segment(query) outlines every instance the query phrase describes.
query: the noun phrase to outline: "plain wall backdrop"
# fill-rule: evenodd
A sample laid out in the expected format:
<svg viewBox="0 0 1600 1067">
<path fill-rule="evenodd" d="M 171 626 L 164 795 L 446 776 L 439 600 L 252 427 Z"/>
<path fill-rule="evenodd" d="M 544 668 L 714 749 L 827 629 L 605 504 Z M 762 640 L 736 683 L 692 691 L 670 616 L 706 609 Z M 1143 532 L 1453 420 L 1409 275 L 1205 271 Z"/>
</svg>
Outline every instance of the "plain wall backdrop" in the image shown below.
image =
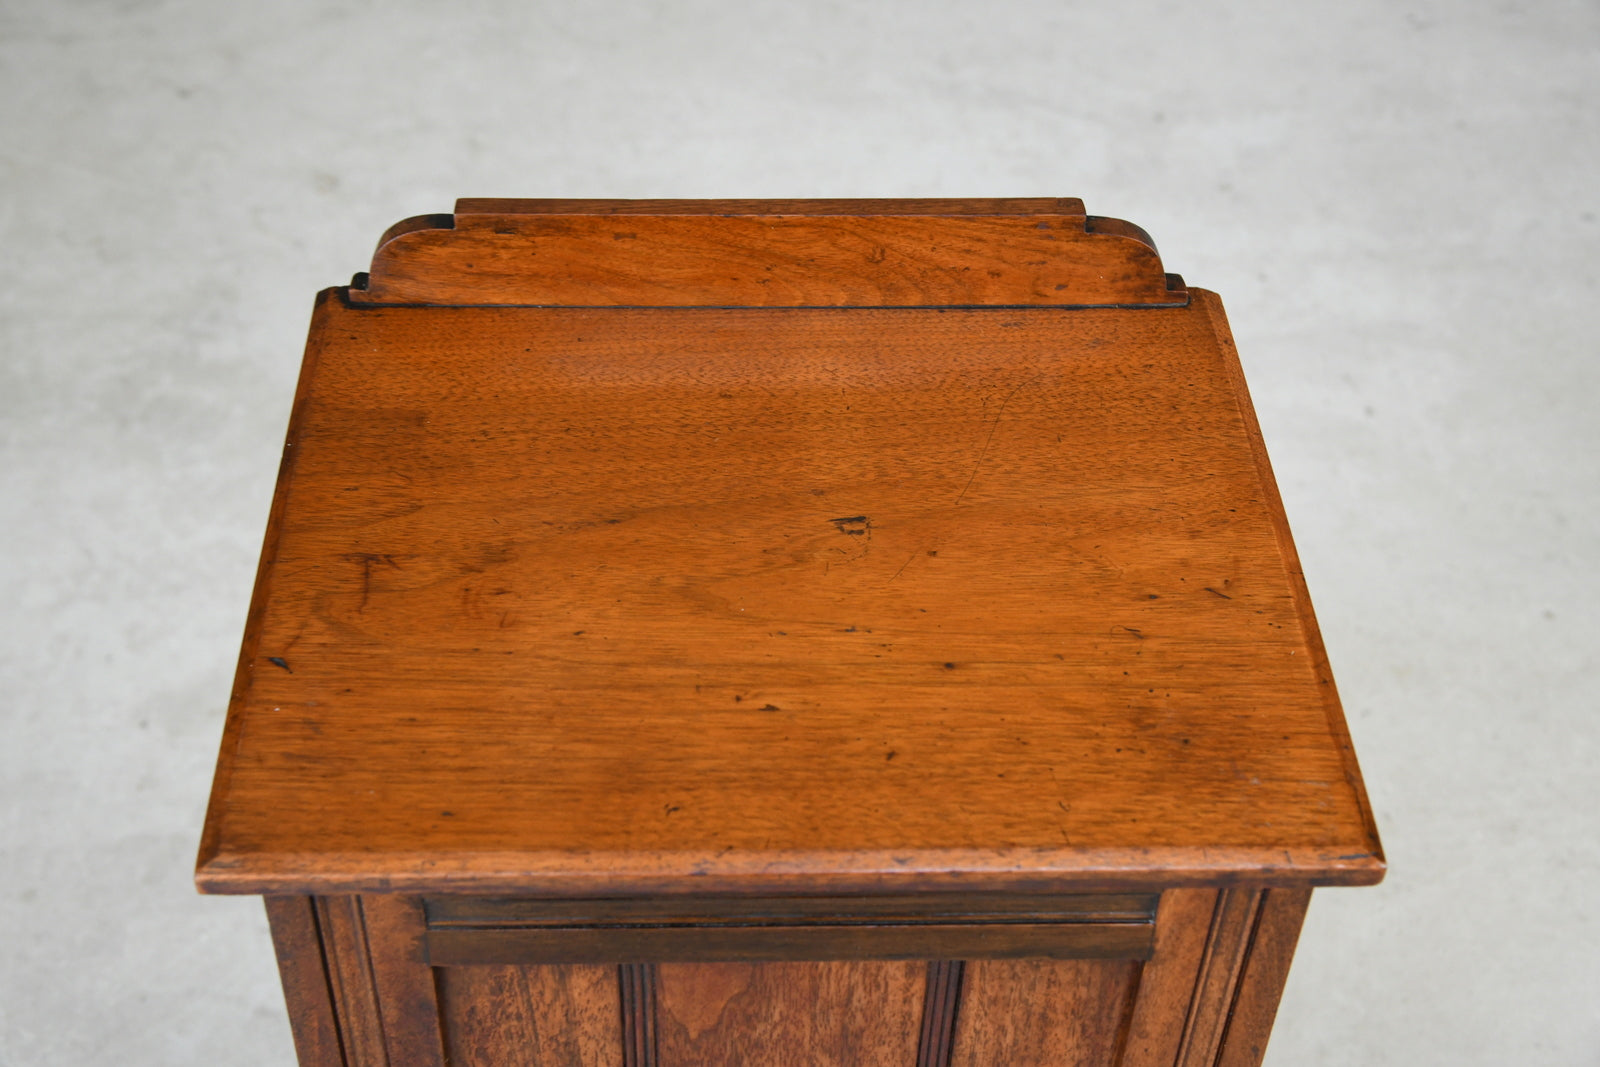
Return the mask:
<svg viewBox="0 0 1600 1067">
<path fill-rule="evenodd" d="M 863 2 L 201 3 L 196 0 L 0 0 L 0 927 L 0 1065 L 289 1065 L 294 1056 L 259 900 L 197 897 L 190 872 L 313 293 L 364 268 L 378 234 L 401 216 L 449 211 L 455 196 L 669 197 L 1070 195 L 1152 232 L 1168 267 L 1226 300 L 1392 864 L 1383 887 L 1318 892 L 1268 1055 L 1268 1064 L 1600 1064 L 1600 727 L 1600 567 L 1600 299 L 1600 8 L 1591 2 Z"/>
</svg>

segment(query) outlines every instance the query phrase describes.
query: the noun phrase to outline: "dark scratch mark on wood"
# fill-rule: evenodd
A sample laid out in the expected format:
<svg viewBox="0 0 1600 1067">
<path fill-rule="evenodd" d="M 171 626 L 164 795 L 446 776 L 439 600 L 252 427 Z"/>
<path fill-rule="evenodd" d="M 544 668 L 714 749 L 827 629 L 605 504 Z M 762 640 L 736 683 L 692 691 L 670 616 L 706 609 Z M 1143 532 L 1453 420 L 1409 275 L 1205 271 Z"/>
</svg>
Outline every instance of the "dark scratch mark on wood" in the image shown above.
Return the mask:
<svg viewBox="0 0 1600 1067">
<path fill-rule="evenodd" d="M 1204 590 L 1224 599 L 1233 599 L 1232 597 L 1212 587 L 1204 587 Z"/>
<path fill-rule="evenodd" d="M 362 614 L 369 601 L 372 570 L 374 563 L 381 563 L 398 570 L 399 566 L 389 554 L 359 553 L 347 558 L 354 558 L 362 564 L 362 583 L 361 598 L 357 608 L 357 613 Z"/>
<path fill-rule="evenodd" d="M 1042 375 L 1037 375 L 1020 383 L 1008 394 L 997 410 L 988 435 L 977 459 L 967 482 L 954 502 L 958 506 L 974 482 L 989 449 L 1006 407 L 1022 388 L 1038 379 Z"/>
<path fill-rule="evenodd" d="M 294 673 L 285 659 L 281 657 L 272 656 L 274 657 L 267 657 L 269 662 L 281 668 L 290 674 Z"/>
<path fill-rule="evenodd" d="M 867 515 L 844 517 L 828 520 L 841 533 L 852 536 L 869 536 L 873 525 Z"/>
</svg>

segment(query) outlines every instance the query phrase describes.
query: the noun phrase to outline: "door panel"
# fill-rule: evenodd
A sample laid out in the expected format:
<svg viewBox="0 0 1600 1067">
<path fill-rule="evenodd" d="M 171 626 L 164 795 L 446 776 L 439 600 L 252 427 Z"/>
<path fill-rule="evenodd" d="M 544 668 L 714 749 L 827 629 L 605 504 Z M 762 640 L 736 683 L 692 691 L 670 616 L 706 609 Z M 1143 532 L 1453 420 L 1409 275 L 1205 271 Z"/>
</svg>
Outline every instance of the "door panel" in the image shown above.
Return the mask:
<svg viewBox="0 0 1600 1067">
<path fill-rule="evenodd" d="M 617 967 L 601 965 L 546 965 L 542 966 L 468 966 L 437 969 L 441 1021 L 451 1067 L 617 1067 L 622 1040 Z"/>
<path fill-rule="evenodd" d="M 658 967 L 657 1008 L 658 1063 L 663 1067 L 911 1067 L 916 1061 L 926 967 L 925 962 L 776 962 L 772 963 L 663 964 Z"/>
<path fill-rule="evenodd" d="M 961 1000 L 957 1012 L 952 1067 L 1084 1067 L 1115 1064 L 1141 965 L 1135 961 L 1079 960 L 986 960 L 970 962 L 965 969 Z"/>
</svg>

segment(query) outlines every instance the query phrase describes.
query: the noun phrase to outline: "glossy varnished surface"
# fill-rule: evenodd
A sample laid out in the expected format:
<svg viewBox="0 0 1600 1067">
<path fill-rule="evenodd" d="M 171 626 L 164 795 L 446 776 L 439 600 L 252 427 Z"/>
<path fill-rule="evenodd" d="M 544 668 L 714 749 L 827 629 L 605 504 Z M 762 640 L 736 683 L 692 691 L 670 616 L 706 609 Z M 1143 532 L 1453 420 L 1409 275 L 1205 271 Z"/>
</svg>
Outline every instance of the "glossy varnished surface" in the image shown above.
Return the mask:
<svg viewBox="0 0 1600 1067">
<path fill-rule="evenodd" d="M 1336 704 L 1216 300 L 1200 291 L 1189 307 L 1162 309 L 350 309 L 331 291 L 320 301 L 199 872 L 212 891 L 499 887 L 544 891 L 793 886 L 835 889 L 1223 883 L 1240 877 L 1329 883 L 1375 881 L 1382 868 Z"/>
</svg>

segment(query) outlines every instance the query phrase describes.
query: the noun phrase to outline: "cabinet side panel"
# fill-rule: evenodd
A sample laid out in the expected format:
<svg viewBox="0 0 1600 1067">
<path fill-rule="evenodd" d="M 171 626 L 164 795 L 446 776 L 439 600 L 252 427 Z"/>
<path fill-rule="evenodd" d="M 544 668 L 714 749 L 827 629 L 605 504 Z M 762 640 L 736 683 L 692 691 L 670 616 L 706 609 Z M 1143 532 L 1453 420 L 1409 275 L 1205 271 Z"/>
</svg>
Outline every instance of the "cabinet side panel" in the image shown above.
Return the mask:
<svg viewBox="0 0 1600 1067">
<path fill-rule="evenodd" d="M 878 962 L 665 963 L 658 967 L 657 1034 L 660 1067 L 908 1067 L 916 1063 L 927 965 L 923 962 Z"/>
<path fill-rule="evenodd" d="M 1116 1063 L 1141 964 L 1130 960 L 1028 960 L 974 960 L 966 966 L 951 1067 L 1076 1067 Z"/>
<path fill-rule="evenodd" d="M 1261 890 L 1225 889 L 1218 892 L 1183 1034 L 1178 1061 L 1179 1067 L 1213 1067 L 1218 1053 L 1262 897 Z"/>
<path fill-rule="evenodd" d="M 425 922 L 419 898 L 382 895 L 362 896 L 361 907 L 370 953 L 372 973 L 391 1067 L 445 1067 L 433 971 L 425 957 Z"/>
<path fill-rule="evenodd" d="M 290 1022 L 300 1067 L 344 1067 L 345 1062 L 340 1042 L 324 953 L 312 899 L 307 896 L 269 896 L 264 899 L 273 939 Z"/>
<path fill-rule="evenodd" d="M 1143 967 L 1121 1067 L 1173 1067 L 1177 1060 L 1218 895 L 1217 890 L 1197 889 L 1193 890 L 1170 890 L 1162 894 L 1157 915 L 1154 955 Z"/>
<path fill-rule="evenodd" d="M 1311 889 L 1270 889 L 1265 891 L 1217 1061 L 1217 1067 L 1258 1067 L 1262 1060 L 1311 894 Z"/>
<path fill-rule="evenodd" d="M 472 966 L 437 968 L 437 986 L 449 1063 L 454 1067 L 616 1067 L 622 1060 L 621 1014 L 617 967 L 608 965 Z"/>
<path fill-rule="evenodd" d="M 359 896 L 328 896 L 316 898 L 317 919 L 322 936 L 328 972 L 346 1063 L 351 1067 L 402 1067 L 390 1064 L 384 1037 L 383 1024 Z"/>
</svg>

